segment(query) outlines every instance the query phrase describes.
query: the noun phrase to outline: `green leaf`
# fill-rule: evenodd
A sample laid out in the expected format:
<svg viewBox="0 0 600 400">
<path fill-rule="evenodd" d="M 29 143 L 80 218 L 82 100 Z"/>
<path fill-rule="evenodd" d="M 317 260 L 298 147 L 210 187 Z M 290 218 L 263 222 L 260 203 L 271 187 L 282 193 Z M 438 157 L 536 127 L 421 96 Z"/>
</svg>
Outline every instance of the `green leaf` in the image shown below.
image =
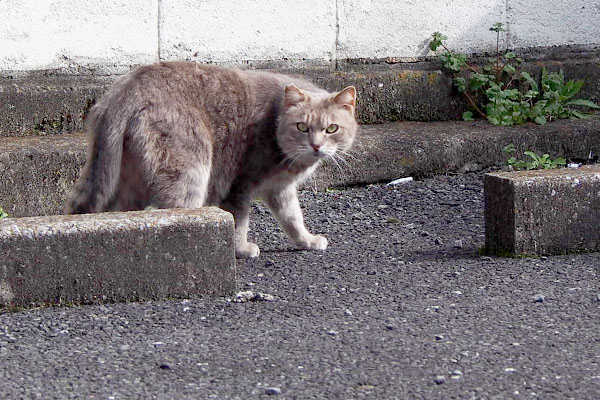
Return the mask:
<svg viewBox="0 0 600 400">
<path fill-rule="evenodd" d="M 508 59 L 512 59 L 516 57 L 516 54 L 515 53 L 511 51 L 507 51 L 504 55 L 504 57 Z"/>
<path fill-rule="evenodd" d="M 542 115 L 543 116 L 538 116 L 534 118 L 534 122 L 540 125 L 545 125 L 547 122 L 546 117 Z"/>
<path fill-rule="evenodd" d="M 8 217 L 8 214 L 4 211 L 2 207 L 0 207 L 0 219 L 2 219 Z"/>
<path fill-rule="evenodd" d="M 473 114 L 471 111 L 467 111 L 462 114 L 462 117 L 464 121 L 474 121 Z"/>
<path fill-rule="evenodd" d="M 458 53 L 448 52 L 448 53 L 440 55 L 440 59 L 444 67 L 444 68 L 448 69 L 456 73 L 460 72 L 461 68 L 465 65 L 466 61 L 466 55 Z"/>
<path fill-rule="evenodd" d="M 575 99 L 577 100 L 572 100 L 564 104 L 567 105 L 571 105 L 584 106 L 590 108 L 596 109 L 600 109 L 599 105 L 589 100 L 583 99 Z"/>
<path fill-rule="evenodd" d="M 515 152 L 516 150 L 513 143 L 511 143 L 505 146 L 504 145 L 503 152 L 504 152 L 508 154 L 511 154 Z"/>
<path fill-rule="evenodd" d="M 516 70 L 516 68 L 510 64 L 506 64 L 503 69 L 503 71 L 510 75 L 511 74 L 513 74 Z"/>
<path fill-rule="evenodd" d="M 503 23 L 499 22 L 498 22 L 493 25 L 493 26 L 489 28 L 490 31 L 499 32 L 497 33 L 502 32 L 506 30 L 503 28 Z"/>
<path fill-rule="evenodd" d="M 539 90 L 536 82 L 531 76 L 528 72 L 522 71 L 520 75 L 523 80 L 529 84 L 532 89 L 533 90 L 537 92 Z"/>
<path fill-rule="evenodd" d="M 575 110 L 571 110 L 571 114 L 572 113 L 574 117 L 581 119 L 589 119 L 593 116 L 591 114 L 583 113 L 580 112 Z"/>
<path fill-rule="evenodd" d="M 447 36 L 446 36 L 439 32 L 435 32 L 432 34 L 432 38 L 429 44 L 429 48 L 433 51 L 436 51 L 438 47 L 442 46 L 444 40 L 447 40 Z"/>
<path fill-rule="evenodd" d="M 457 77 L 453 79 L 453 82 L 459 92 L 464 93 L 466 89 L 466 82 L 465 78 L 459 77 Z"/>
<path fill-rule="evenodd" d="M 500 121 L 496 118 L 488 115 L 487 119 L 488 119 L 489 122 L 493 125 L 500 125 Z"/>
</svg>

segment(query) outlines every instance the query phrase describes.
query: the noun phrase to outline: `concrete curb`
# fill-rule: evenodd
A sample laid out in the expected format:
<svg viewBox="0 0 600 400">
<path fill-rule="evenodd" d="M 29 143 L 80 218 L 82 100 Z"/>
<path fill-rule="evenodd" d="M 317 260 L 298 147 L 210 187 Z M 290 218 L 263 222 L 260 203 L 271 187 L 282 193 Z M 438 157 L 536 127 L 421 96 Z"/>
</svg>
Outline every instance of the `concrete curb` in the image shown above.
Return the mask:
<svg viewBox="0 0 600 400">
<path fill-rule="evenodd" d="M 559 254 L 563 253 L 600 250 L 600 231 L 597 226 L 600 219 L 600 166 L 595 165 L 574 169 L 539 170 L 486 174 L 484 181 L 485 197 L 486 250 L 493 254 Z"/>
<path fill-rule="evenodd" d="M 0 307 L 124 301 L 205 295 L 224 295 L 234 293 L 235 287 L 234 224 L 232 215 L 214 207 L 192 210 L 156 210 L 121 213 L 107 213 L 67 216 L 52 216 L 25 218 L 11 218 L 0 220 Z"/>
<path fill-rule="evenodd" d="M 346 162 L 338 161 L 339 167 L 331 162 L 325 164 L 305 183 L 304 188 L 323 189 L 329 187 L 371 183 L 391 180 L 406 176 L 421 178 L 443 173 L 471 171 L 505 163 L 507 155 L 501 151 L 506 144 L 513 143 L 520 155 L 527 149 L 573 159 L 587 159 L 590 154 L 600 154 L 600 116 L 589 120 L 561 120 L 542 126 L 531 124 L 514 127 L 495 127 L 484 121 L 472 122 L 435 122 L 427 123 L 409 122 L 362 126 L 355 145 Z M 85 137 L 81 134 L 71 134 L 31 138 L 3 138 L 3 151 L 0 155 L 0 170 L 4 172 L 0 184 L 0 203 L 9 215 L 15 217 L 60 214 L 67 195 L 85 161 Z"/>
</svg>

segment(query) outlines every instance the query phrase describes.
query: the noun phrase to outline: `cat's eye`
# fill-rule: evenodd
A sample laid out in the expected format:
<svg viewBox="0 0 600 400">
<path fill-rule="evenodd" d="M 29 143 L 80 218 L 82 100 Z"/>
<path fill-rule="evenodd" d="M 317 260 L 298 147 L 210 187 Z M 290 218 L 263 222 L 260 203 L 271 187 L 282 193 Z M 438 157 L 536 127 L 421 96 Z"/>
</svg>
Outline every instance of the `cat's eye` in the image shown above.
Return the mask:
<svg viewBox="0 0 600 400">
<path fill-rule="evenodd" d="M 335 133 L 339 128 L 339 126 L 335 124 L 331 124 L 326 128 L 326 132 L 329 133 Z"/>
<path fill-rule="evenodd" d="M 301 122 L 296 124 L 297 128 L 300 132 L 304 132 L 305 133 L 309 131 L 309 130 L 308 126 L 304 123 Z"/>
</svg>

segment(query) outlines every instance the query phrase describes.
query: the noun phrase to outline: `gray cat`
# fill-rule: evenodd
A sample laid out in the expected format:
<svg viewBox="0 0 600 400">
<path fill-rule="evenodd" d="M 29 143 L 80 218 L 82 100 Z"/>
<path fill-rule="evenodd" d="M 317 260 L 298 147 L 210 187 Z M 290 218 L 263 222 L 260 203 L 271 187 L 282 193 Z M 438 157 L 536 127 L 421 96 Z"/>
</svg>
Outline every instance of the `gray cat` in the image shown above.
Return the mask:
<svg viewBox="0 0 600 400">
<path fill-rule="evenodd" d="M 356 92 L 353 86 L 332 95 L 308 82 L 289 76 L 265 72 L 230 69 L 184 62 L 164 62 L 158 64 L 138 67 L 116 82 L 91 110 L 88 120 L 88 130 L 91 137 L 87 162 L 68 200 L 65 213 L 86 213 L 116 210 L 139 210 L 149 206 L 164 208 L 178 207 L 193 208 L 214 204 L 234 214 L 236 256 L 243 258 L 259 256 L 259 246 L 247 241 L 250 205 L 253 198 L 261 198 L 270 209 L 289 237 L 301 248 L 323 250 L 328 246 L 326 237 L 311 234 L 305 227 L 296 191 L 297 184 L 310 175 L 321 161 L 347 151 L 355 138 L 357 126 L 354 116 Z"/>
</svg>

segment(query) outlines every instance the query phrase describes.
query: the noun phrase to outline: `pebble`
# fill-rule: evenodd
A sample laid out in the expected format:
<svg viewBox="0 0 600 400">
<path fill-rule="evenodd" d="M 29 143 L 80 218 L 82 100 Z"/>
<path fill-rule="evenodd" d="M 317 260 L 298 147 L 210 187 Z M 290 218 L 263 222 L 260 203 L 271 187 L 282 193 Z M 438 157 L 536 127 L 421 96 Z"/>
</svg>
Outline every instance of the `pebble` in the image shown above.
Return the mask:
<svg viewBox="0 0 600 400">
<path fill-rule="evenodd" d="M 455 248 L 463 248 L 463 244 L 462 240 L 458 239 L 460 240 L 455 240 L 454 245 Z"/>
<path fill-rule="evenodd" d="M 281 393 L 281 389 L 277 387 L 267 387 L 269 388 L 265 388 L 265 393 L 268 395 L 280 395 Z"/>
<path fill-rule="evenodd" d="M 331 336 L 334 336 L 338 334 L 338 332 L 334 330 L 331 330 L 327 331 L 327 334 Z"/>
<path fill-rule="evenodd" d="M 541 303 L 545 301 L 545 296 L 541 294 L 536 294 L 534 298 L 534 302 L 539 303 L 537 302 Z"/>
<path fill-rule="evenodd" d="M 439 375 L 434 378 L 434 382 L 439 385 L 444 383 L 446 382 L 446 378 L 444 376 L 440 375 Z"/>
<path fill-rule="evenodd" d="M 441 245 L 443 244 L 443 239 L 442 241 L 441 237 L 437 237 L 434 242 L 436 243 L 434 244 Z"/>
<path fill-rule="evenodd" d="M 169 370 L 173 369 L 172 368 L 172 366 L 168 363 L 161 363 L 159 366 L 160 369 Z"/>
<path fill-rule="evenodd" d="M 451 379 L 460 379 L 462 376 L 463 375 L 461 371 L 459 370 L 454 370 L 451 375 Z"/>
<path fill-rule="evenodd" d="M 351 310 L 347 309 L 344 311 L 344 315 L 348 316 L 352 316 L 353 314 Z"/>
<path fill-rule="evenodd" d="M 265 301 L 269 302 L 275 300 L 275 297 L 273 295 L 264 293 L 255 293 L 252 291 L 243 291 L 236 294 L 236 296 L 233 300 L 233 302 L 238 303 L 248 302 Z"/>
</svg>

